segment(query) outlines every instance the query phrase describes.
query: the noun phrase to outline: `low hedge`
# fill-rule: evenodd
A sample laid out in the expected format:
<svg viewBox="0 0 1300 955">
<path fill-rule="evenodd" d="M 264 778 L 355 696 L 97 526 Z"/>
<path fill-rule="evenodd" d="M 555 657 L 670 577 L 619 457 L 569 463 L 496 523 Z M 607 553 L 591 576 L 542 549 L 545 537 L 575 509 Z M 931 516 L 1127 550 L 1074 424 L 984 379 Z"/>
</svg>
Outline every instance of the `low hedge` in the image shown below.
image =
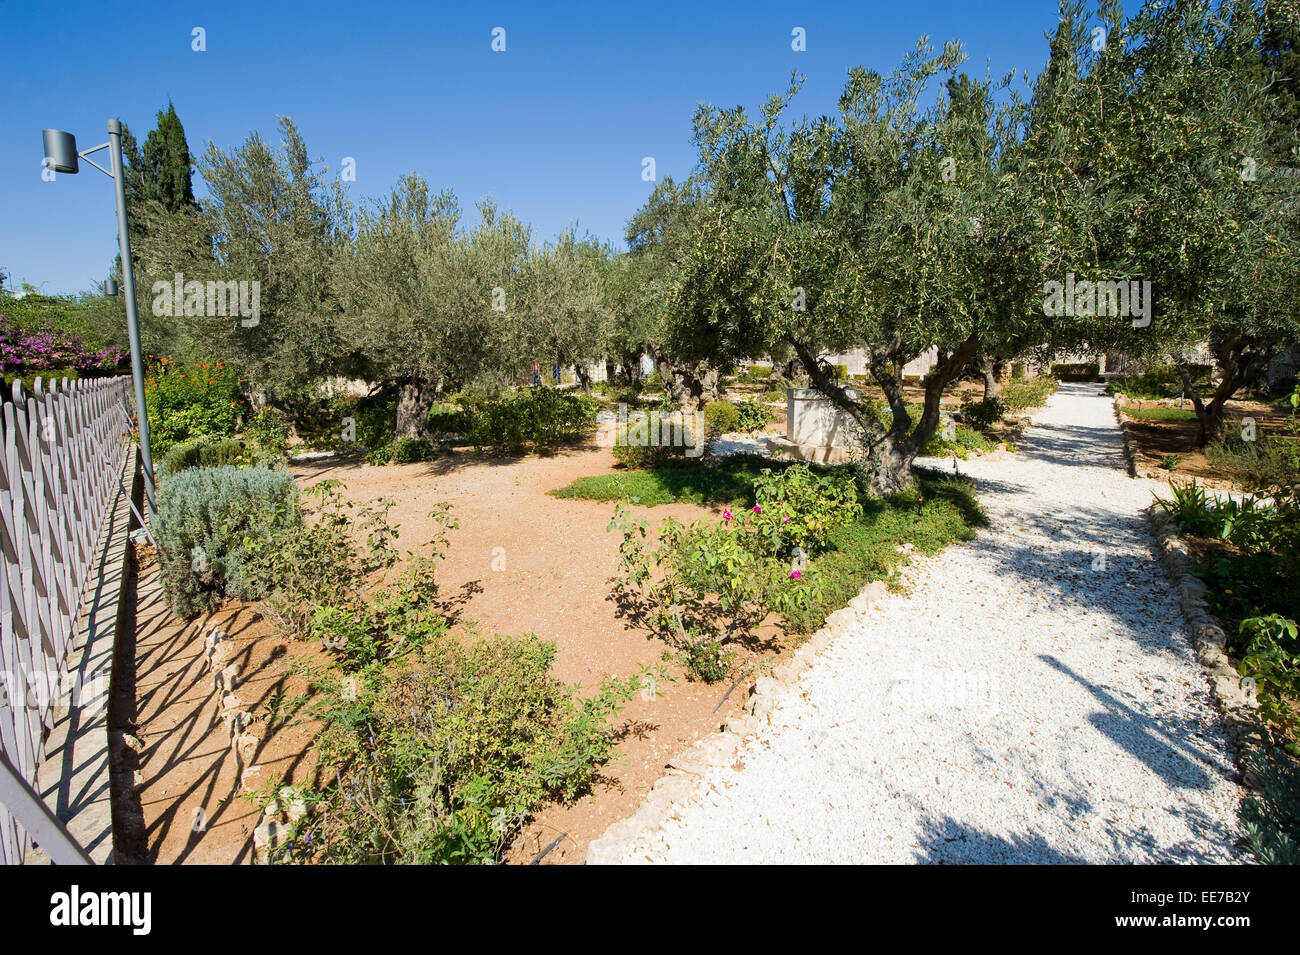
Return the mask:
<svg viewBox="0 0 1300 955">
<path fill-rule="evenodd" d="M 579 436 L 593 425 L 602 402 L 593 396 L 562 391 L 542 385 L 499 397 L 461 396 L 456 400 L 465 413 L 463 438 L 477 449 L 500 453 L 538 452 Z"/>
<path fill-rule="evenodd" d="M 172 475 L 192 468 L 248 465 L 252 460 L 251 452 L 242 440 L 228 438 L 216 439 L 199 439 L 175 446 L 168 450 L 163 458 L 161 470 L 164 475 Z"/>
<path fill-rule="evenodd" d="M 1100 363 L 1070 363 L 1052 364 L 1051 369 L 1052 376 L 1061 381 L 1073 382 L 1084 381 L 1096 381 L 1100 379 Z"/>
</svg>

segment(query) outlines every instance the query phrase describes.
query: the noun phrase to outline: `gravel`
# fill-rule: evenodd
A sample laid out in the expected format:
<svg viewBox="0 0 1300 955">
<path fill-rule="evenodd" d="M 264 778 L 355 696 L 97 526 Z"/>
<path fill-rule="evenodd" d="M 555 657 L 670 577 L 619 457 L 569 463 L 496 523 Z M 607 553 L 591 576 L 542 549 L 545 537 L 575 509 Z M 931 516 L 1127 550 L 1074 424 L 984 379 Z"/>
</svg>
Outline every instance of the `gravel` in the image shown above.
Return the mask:
<svg viewBox="0 0 1300 955">
<path fill-rule="evenodd" d="M 891 595 L 821 654 L 733 763 L 706 771 L 703 793 L 625 851 L 623 862 L 720 863 L 1164 863 L 1248 861 L 1233 845 L 1239 799 L 1231 751 L 1141 513 L 1161 484 L 1127 477 L 1110 401 L 1095 384 L 1066 384 L 1039 413 L 1016 453 L 959 463 L 976 478 L 991 524 L 977 540 L 913 562 L 905 574 L 906 593 Z"/>
</svg>

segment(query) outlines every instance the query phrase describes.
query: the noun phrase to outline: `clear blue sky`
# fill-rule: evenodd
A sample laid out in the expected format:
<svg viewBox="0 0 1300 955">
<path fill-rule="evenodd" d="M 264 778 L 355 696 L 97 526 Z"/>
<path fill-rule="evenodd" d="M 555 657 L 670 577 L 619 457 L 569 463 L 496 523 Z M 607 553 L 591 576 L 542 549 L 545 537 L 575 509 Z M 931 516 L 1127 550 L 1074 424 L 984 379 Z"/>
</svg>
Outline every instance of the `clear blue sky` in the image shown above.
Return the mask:
<svg viewBox="0 0 1300 955">
<path fill-rule="evenodd" d="M 813 114 L 833 110 L 847 70 L 854 64 L 889 72 L 921 34 L 964 41 L 971 75 L 1042 68 L 1058 0 L 917 0 L 913 2 L 769 3 L 653 2 L 462 4 L 363 2 L 90 3 L 1 0 L 0 65 L 4 120 L 0 151 L 0 269 L 51 294 L 83 291 L 106 275 L 117 249 L 112 183 L 92 168 L 42 182 L 40 132 L 47 127 L 71 130 L 83 149 L 106 141 L 105 120 L 120 116 L 142 141 L 159 108 L 174 102 L 196 156 L 211 142 L 230 149 L 255 130 L 274 140 L 278 114 L 296 121 L 312 154 L 336 173 L 344 156 L 356 158 L 357 181 L 348 187 L 354 200 L 385 194 L 401 173 L 416 170 L 437 187 L 451 187 L 469 212 L 487 194 L 532 225 L 538 237 L 551 237 L 570 223 L 621 245 L 624 223 L 653 187 L 641 179 L 642 157 L 655 157 L 658 175 L 686 176 L 694 165 L 689 123 L 698 102 L 754 106 L 785 85 L 793 68 L 808 76 L 796 110 Z M 491 52 L 492 29 L 506 28 L 506 52 Z M 191 51 L 193 27 L 206 29 L 206 52 Z M 805 28 L 807 52 L 791 50 L 791 30 Z"/>
</svg>

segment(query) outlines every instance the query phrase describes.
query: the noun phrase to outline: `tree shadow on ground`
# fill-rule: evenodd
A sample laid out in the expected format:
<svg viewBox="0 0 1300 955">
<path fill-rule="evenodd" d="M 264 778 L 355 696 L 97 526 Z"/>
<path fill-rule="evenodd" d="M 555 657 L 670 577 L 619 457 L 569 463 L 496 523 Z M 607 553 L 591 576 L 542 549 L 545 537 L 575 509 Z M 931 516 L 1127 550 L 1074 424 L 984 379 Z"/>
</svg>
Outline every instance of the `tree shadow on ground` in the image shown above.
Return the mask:
<svg viewBox="0 0 1300 955">
<path fill-rule="evenodd" d="M 1217 759 L 1215 749 L 1197 732 L 1187 735 L 1187 723 L 1180 713 L 1165 717 L 1142 712 L 1127 704 L 1113 692 L 1087 680 L 1068 666 L 1050 655 L 1040 654 L 1039 659 L 1054 670 L 1065 675 L 1087 690 L 1104 708 L 1103 712 L 1091 714 L 1087 719 L 1097 730 L 1136 758 L 1171 787 L 1179 789 L 1206 789 L 1219 778 L 1231 778 L 1235 773 L 1230 763 Z"/>
</svg>

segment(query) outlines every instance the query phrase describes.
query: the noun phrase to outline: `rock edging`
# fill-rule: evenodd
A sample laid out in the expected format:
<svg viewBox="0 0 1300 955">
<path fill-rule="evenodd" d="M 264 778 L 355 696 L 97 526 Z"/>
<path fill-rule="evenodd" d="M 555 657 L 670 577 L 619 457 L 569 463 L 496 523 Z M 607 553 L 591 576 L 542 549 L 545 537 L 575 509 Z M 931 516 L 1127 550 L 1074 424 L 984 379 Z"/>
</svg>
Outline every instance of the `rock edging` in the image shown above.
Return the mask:
<svg viewBox="0 0 1300 955">
<path fill-rule="evenodd" d="M 609 826 L 601 836 L 588 845 L 585 864 L 614 864 L 628 847 L 659 828 L 682 808 L 702 795 L 701 783 L 709 768 L 732 761 L 746 740 L 758 732 L 788 695 L 796 691 L 800 677 L 835 639 L 857 625 L 889 592 L 884 581 L 873 581 L 862 588 L 847 606 L 828 615 L 824 625 L 787 659 L 774 667 L 770 676 L 761 676 L 756 680 L 744 705 L 745 714 L 729 717 L 720 731 L 706 736 L 684 752 L 668 760 L 666 774 L 659 778 L 634 814 Z"/>
<path fill-rule="evenodd" d="M 1206 584 L 1190 573 L 1192 562 L 1186 543 L 1179 536 L 1174 518 L 1154 502 L 1146 510 L 1148 525 L 1156 544 L 1160 559 L 1176 591 L 1186 624 L 1191 634 L 1197 657 L 1204 670 L 1224 728 L 1237 752 L 1238 764 L 1248 785 L 1255 785 L 1249 776 L 1249 761 L 1243 758 L 1247 752 L 1261 750 L 1265 744 L 1265 728 L 1257 712 L 1257 702 L 1252 686 L 1240 676 L 1227 655 L 1227 635 L 1218 621 L 1209 611 L 1205 600 Z"/>
<path fill-rule="evenodd" d="M 1122 441 L 1123 453 L 1130 477 L 1139 478 L 1137 453 L 1128 428 L 1124 426 L 1132 420 L 1127 416 L 1123 410 L 1128 401 L 1125 395 L 1116 393 L 1113 397 L 1114 412 L 1118 423 Z"/>
</svg>

